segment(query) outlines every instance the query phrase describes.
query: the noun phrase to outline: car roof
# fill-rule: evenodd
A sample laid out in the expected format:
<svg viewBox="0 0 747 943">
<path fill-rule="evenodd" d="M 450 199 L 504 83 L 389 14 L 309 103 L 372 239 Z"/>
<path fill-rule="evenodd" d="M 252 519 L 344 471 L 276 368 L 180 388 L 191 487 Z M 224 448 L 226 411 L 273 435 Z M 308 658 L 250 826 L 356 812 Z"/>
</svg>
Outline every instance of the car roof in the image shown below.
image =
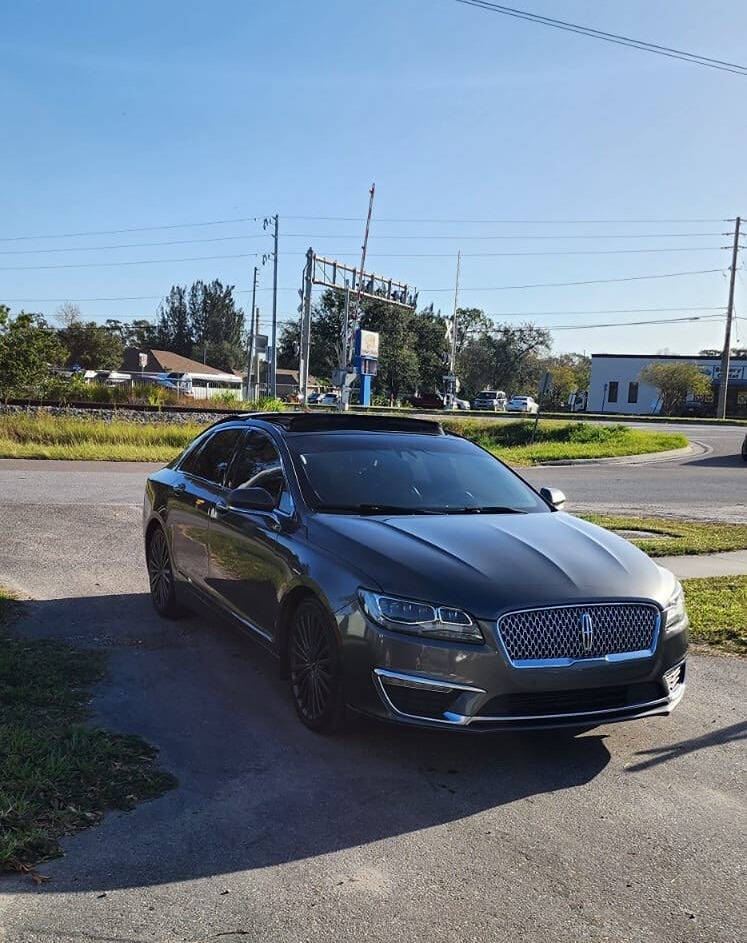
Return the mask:
<svg viewBox="0 0 747 943">
<path fill-rule="evenodd" d="M 236 414 L 222 418 L 214 426 L 228 422 L 243 421 L 256 421 L 269 424 L 285 433 L 354 432 L 377 432 L 437 435 L 445 435 L 444 431 L 439 421 L 406 417 L 338 412 L 289 412 L 265 412 Z"/>
</svg>

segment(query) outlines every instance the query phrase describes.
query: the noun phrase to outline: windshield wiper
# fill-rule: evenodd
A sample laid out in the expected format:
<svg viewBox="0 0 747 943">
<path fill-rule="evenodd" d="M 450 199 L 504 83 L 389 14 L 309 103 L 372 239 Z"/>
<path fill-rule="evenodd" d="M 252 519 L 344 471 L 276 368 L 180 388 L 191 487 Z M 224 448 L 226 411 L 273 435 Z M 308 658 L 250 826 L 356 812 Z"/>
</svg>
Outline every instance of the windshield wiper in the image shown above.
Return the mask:
<svg viewBox="0 0 747 943">
<path fill-rule="evenodd" d="M 326 504 L 318 505 L 316 510 L 323 512 L 331 512 L 354 513 L 365 515 L 370 514 L 374 515 L 379 514 L 428 514 L 441 513 L 440 510 L 427 508 L 380 504 L 366 503 L 355 505 L 332 505 Z"/>
<path fill-rule="evenodd" d="M 367 503 L 356 505 L 318 505 L 316 509 L 323 512 L 357 513 L 363 515 L 390 514 L 419 515 L 488 514 L 523 514 L 527 512 L 515 508 L 504 506 L 425 507 L 413 507 Z"/>
</svg>

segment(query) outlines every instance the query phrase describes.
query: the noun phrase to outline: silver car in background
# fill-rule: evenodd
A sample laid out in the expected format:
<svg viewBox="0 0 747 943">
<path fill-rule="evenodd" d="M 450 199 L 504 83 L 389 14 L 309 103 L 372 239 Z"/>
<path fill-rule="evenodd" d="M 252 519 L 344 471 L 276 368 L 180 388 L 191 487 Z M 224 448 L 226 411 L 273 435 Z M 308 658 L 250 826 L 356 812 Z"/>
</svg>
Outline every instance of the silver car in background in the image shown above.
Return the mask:
<svg viewBox="0 0 747 943">
<path fill-rule="evenodd" d="M 472 408 L 476 410 L 482 410 L 503 411 L 506 409 L 507 397 L 504 391 L 498 390 L 483 390 L 473 399 Z"/>
</svg>

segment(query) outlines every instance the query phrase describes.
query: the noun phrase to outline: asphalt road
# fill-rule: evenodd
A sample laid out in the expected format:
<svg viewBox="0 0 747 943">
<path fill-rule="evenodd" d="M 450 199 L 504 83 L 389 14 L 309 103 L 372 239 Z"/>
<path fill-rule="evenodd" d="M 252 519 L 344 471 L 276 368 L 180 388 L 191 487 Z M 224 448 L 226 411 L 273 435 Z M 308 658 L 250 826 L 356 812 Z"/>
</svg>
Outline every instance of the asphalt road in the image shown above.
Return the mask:
<svg viewBox="0 0 747 943">
<path fill-rule="evenodd" d="M 52 880 L 40 887 L 19 878 L 0 879 L 0 942 L 7 943 L 105 941 L 349 941 L 600 941 L 732 943 L 743 938 L 746 905 L 743 878 L 747 662 L 733 658 L 691 657 L 689 690 L 676 713 L 573 736 L 558 733 L 470 736 L 424 733 L 362 722 L 339 739 L 314 736 L 299 724 L 271 659 L 233 630 L 195 615 L 179 622 L 159 621 L 150 607 L 139 533 L 141 470 L 62 472 L 46 465 L 42 470 L 6 469 L 0 474 L 0 580 L 36 599 L 21 630 L 108 650 L 110 677 L 98 687 L 93 706 L 102 725 L 142 735 L 160 749 L 162 764 L 179 777 L 179 788 L 128 813 L 109 813 L 101 826 L 65 840 L 66 857 L 40 869 Z"/>
<path fill-rule="evenodd" d="M 684 432 L 698 448 L 698 453 L 679 458 L 632 463 L 534 467 L 521 469 L 521 473 L 536 486 L 548 485 L 561 488 L 568 497 L 567 509 L 640 514 L 652 513 L 709 520 L 747 522 L 747 464 L 741 459 L 740 450 L 746 428 L 724 426 L 659 424 L 658 429 Z M 145 476 L 159 465 L 134 463 L 70 462 L 47 462 L 31 460 L 0 460 L 0 501 L 25 502 L 28 484 L 43 491 L 46 502 L 65 504 L 76 501 L 82 493 L 97 502 L 141 504 Z"/>
</svg>

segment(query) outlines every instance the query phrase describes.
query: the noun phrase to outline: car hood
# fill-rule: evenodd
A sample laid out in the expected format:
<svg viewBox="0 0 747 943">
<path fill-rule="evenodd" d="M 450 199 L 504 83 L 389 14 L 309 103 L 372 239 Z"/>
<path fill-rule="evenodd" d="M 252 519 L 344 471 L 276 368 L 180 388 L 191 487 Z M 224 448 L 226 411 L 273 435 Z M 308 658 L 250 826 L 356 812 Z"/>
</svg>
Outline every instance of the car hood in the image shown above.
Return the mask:
<svg viewBox="0 0 747 943">
<path fill-rule="evenodd" d="M 370 587 L 390 594 L 463 608 L 479 618 L 493 619 L 502 611 L 520 606 L 622 598 L 652 599 L 663 605 L 673 589 L 673 578 L 634 545 L 604 529 L 559 511 L 550 513 L 363 517 L 317 513 L 310 523 L 309 539 L 370 577 Z"/>
</svg>

